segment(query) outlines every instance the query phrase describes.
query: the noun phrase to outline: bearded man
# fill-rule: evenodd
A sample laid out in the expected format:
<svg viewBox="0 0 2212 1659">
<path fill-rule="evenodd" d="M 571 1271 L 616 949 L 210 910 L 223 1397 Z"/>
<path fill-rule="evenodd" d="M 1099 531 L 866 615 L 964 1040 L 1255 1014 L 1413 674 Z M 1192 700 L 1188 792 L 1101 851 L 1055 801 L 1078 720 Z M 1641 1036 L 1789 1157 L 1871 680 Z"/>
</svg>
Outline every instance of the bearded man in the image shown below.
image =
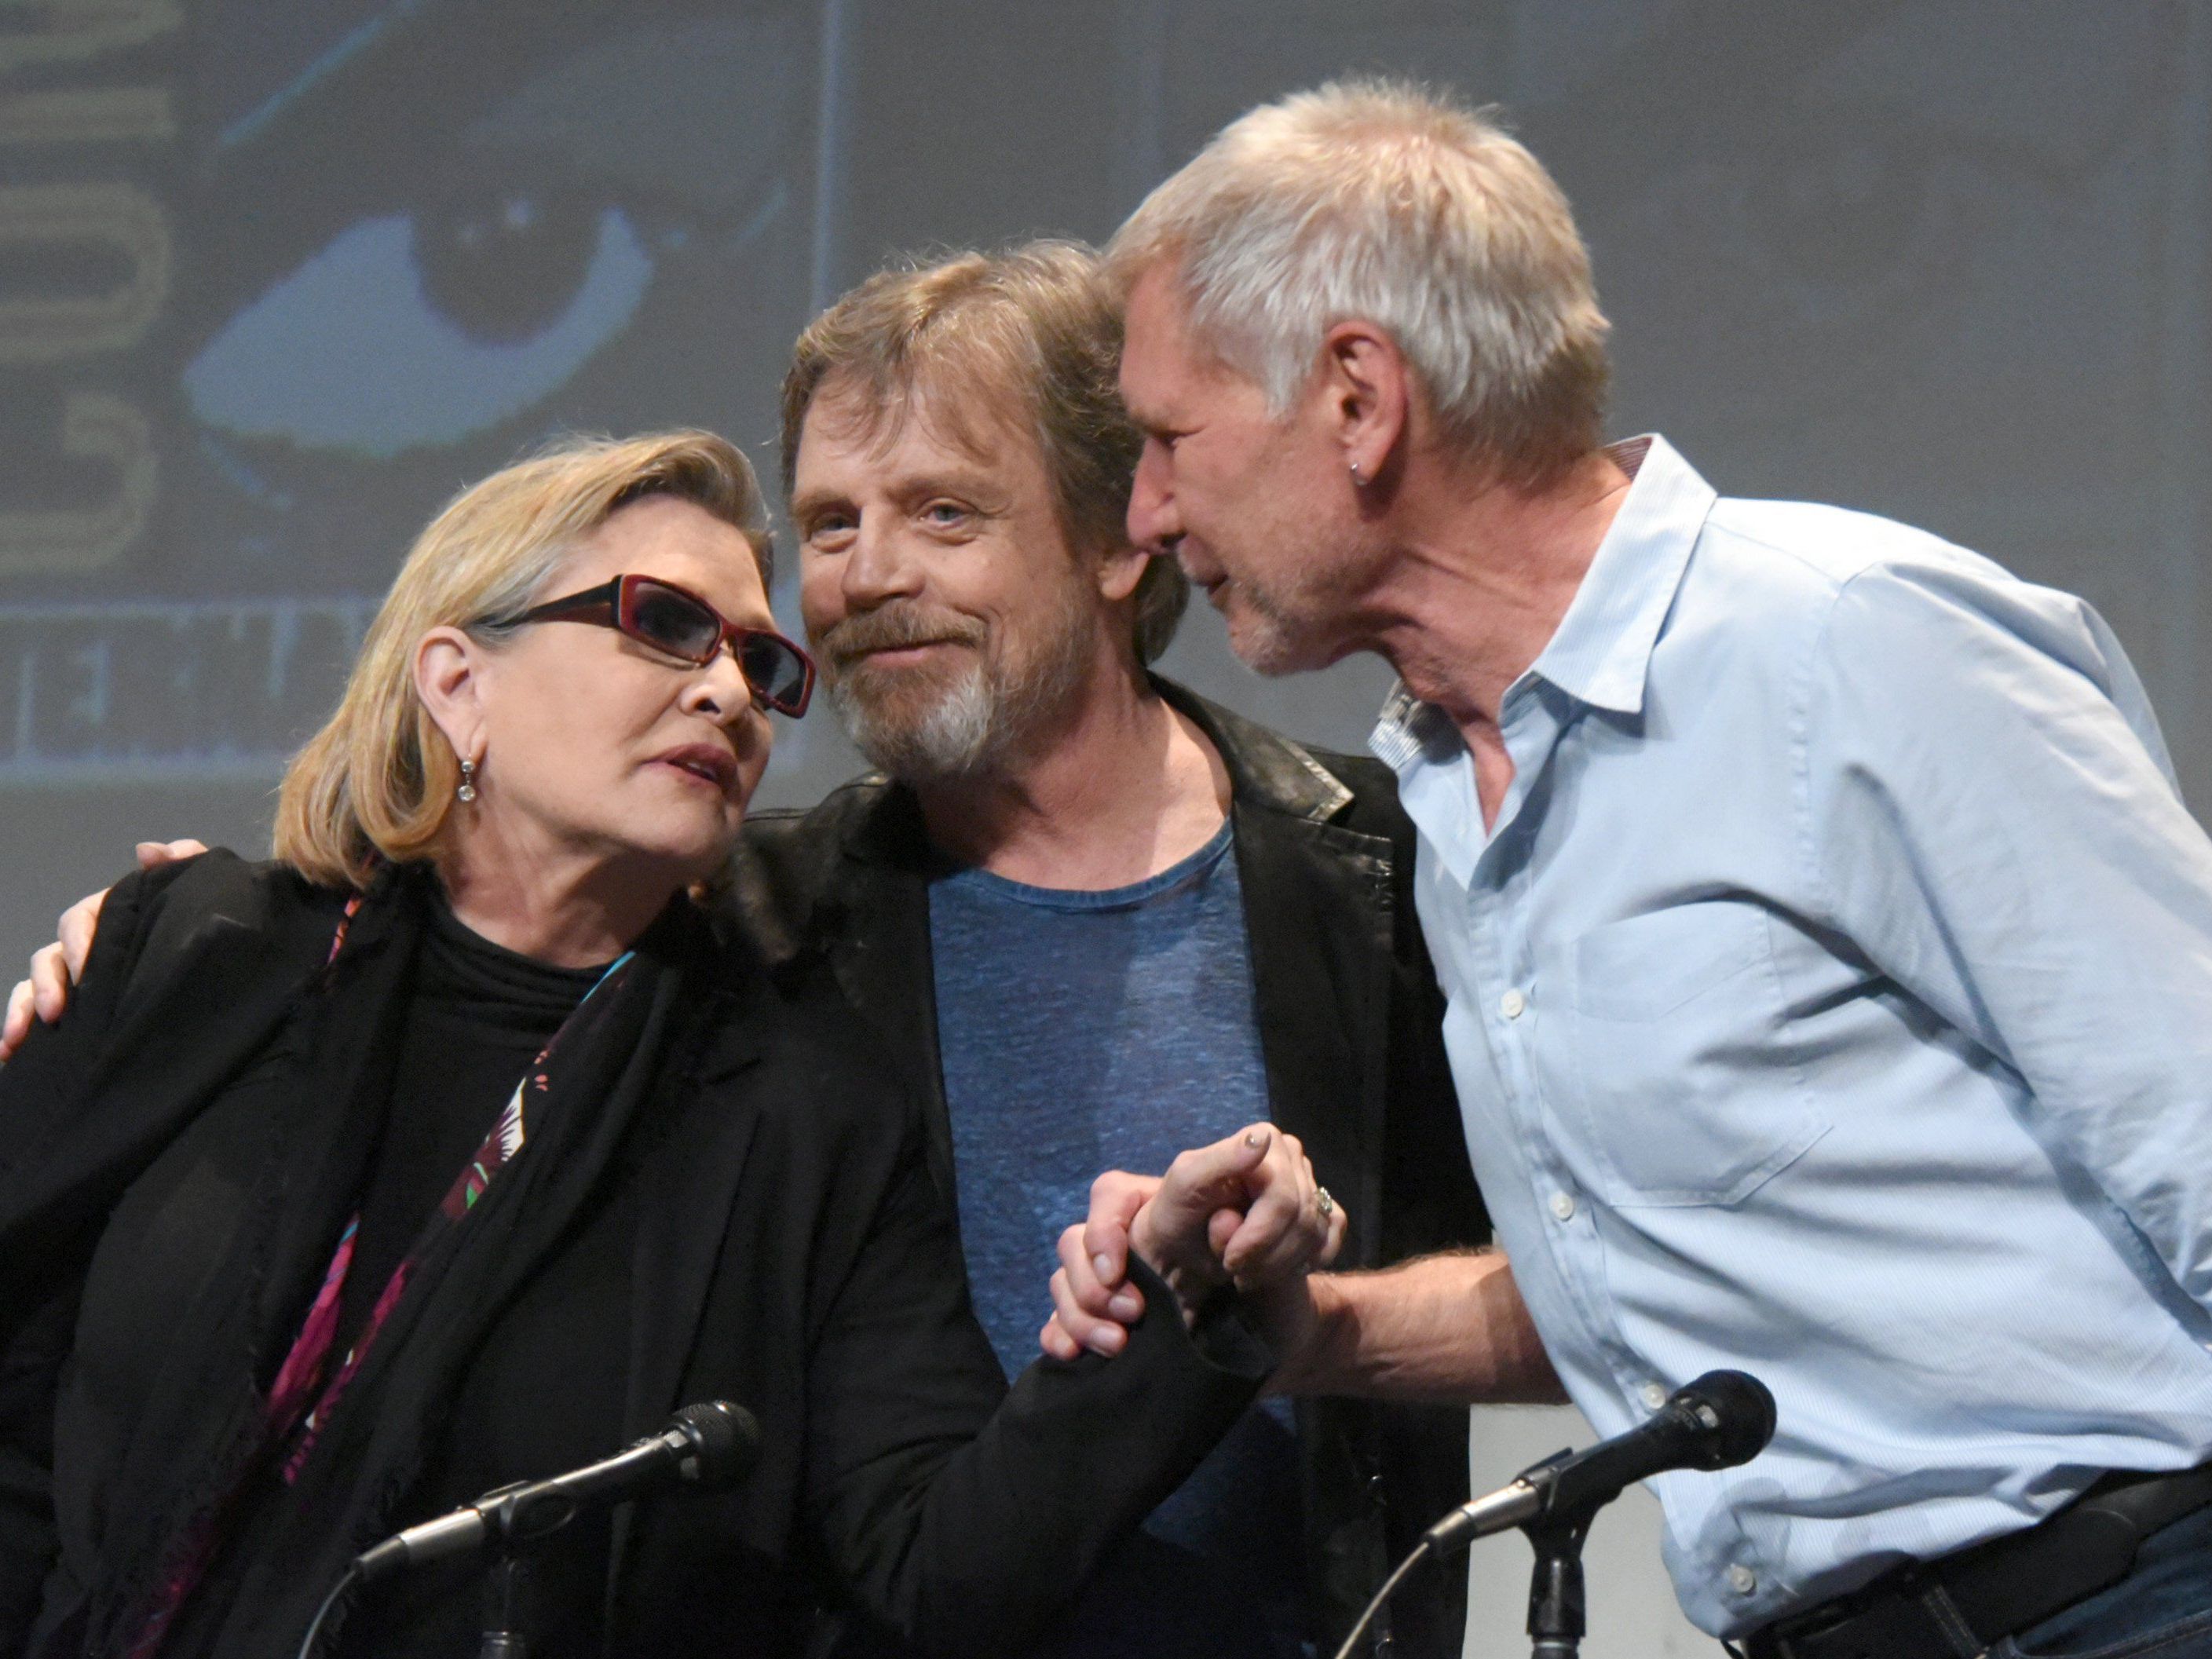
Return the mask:
<svg viewBox="0 0 2212 1659">
<path fill-rule="evenodd" d="M 1294 1139 L 1350 1213 L 1340 1300 L 1383 1308 L 1403 1284 L 1424 1313 L 1480 1334 L 1488 1397 L 1556 1399 L 1556 1386 L 1498 1255 L 1467 1254 L 1486 1237 L 1438 1031 L 1443 1004 L 1413 917 L 1413 833 L 1383 765 L 1295 744 L 1147 672 L 1172 635 L 1188 590 L 1175 563 L 1135 552 L 1124 527 L 1140 439 L 1118 403 L 1119 305 L 1091 252 L 1067 243 L 1043 243 L 880 274 L 845 296 L 802 335 L 783 391 L 782 455 L 808 631 L 832 699 L 856 744 L 878 768 L 805 811 L 757 812 L 746 823 L 733 900 L 772 963 L 821 951 L 925 1103 L 933 1173 L 957 1203 L 973 1300 L 1011 1375 L 1035 1352 L 1060 1223 L 1082 1212 L 1099 1169 L 1149 1171 L 1261 1117 Z M 1415 1369 L 1387 1378 L 1390 1404 L 1282 1398 L 1303 1380 L 1297 1364 L 1096 1581 L 1048 1647 L 1051 1654 L 1285 1659 L 1337 1644 L 1390 1562 L 1467 1492 L 1465 1416 Z M 1376 1637 L 1395 1652 L 1457 1659 L 1464 1581 L 1434 1572 Z M 40 961 L 40 1012 L 52 1018 L 66 982 L 58 946 Z M 876 1651 L 875 1632 L 846 1628 L 836 1652 Z M 1121 1332 L 1103 1319 L 1086 1340 L 1111 1353 Z M 1428 1253 L 1427 1272 L 1364 1272 Z M 89 915 L 64 929 L 80 957 Z M 30 1015 L 19 992 L 8 1041 Z"/>
<path fill-rule="evenodd" d="M 1295 1136 L 1352 1218 L 1345 1263 L 1369 1268 L 1485 1237 L 1437 1031 L 1441 1006 L 1410 908 L 1411 832 L 1382 766 L 1291 744 L 1146 672 L 1172 635 L 1188 591 L 1179 570 L 1132 550 L 1124 525 L 1139 438 L 1117 402 L 1118 307 L 1088 251 L 1049 242 L 881 274 L 842 299 L 800 337 L 783 392 L 783 457 L 805 623 L 833 700 L 856 743 L 878 769 L 803 813 L 760 814 L 748 825 L 739 896 L 771 952 L 821 948 L 926 1100 L 938 1173 L 955 1198 L 977 1309 L 1011 1371 L 1034 1352 L 1059 1223 L 1083 1212 L 1092 1175 L 1109 1165 L 1145 1171 L 1259 1116 Z M 1449 1409 L 1277 1400 L 1254 1413 L 1078 1606 L 1055 1652 L 1294 1655 L 1316 1638 L 1333 1647 L 1382 1569 L 1465 1485 L 1465 1417 Z M 1398 1618 L 1400 1651 L 1458 1654 L 1460 1588 L 1442 1576 Z M 1518 1316 L 1500 1346 L 1538 1352 Z"/>
</svg>

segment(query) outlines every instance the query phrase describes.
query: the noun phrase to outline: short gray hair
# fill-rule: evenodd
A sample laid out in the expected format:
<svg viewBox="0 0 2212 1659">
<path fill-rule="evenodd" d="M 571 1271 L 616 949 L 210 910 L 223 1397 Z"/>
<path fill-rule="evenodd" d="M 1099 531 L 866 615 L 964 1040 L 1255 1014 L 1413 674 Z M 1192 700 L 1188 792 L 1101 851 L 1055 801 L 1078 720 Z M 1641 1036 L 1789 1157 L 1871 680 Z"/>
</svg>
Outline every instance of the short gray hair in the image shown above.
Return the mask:
<svg viewBox="0 0 2212 1659">
<path fill-rule="evenodd" d="M 1607 380 L 1607 322 L 1598 307 L 1586 251 L 1563 194 L 1539 162 L 1486 112 L 1473 111 L 1407 82 L 1363 79 L 1338 82 L 1256 108 L 1228 126 L 1191 162 L 1152 192 L 1113 240 L 1108 259 L 1125 289 L 1146 270 L 1165 263 L 1175 270 L 1194 336 L 1225 363 L 1257 383 L 1279 416 L 1310 381 L 1326 331 L 1342 320 L 1363 319 L 1387 330 L 1413 369 L 1448 443 L 1502 476 L 1540 484 L 1598 447 Z"/>
</svg>

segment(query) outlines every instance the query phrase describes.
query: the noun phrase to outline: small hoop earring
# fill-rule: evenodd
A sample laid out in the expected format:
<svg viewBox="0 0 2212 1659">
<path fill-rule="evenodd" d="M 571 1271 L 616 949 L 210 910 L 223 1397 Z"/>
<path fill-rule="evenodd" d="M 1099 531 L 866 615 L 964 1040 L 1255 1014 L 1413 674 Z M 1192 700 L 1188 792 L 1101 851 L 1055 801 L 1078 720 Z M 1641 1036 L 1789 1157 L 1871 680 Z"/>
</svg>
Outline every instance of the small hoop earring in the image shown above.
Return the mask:
<svg viewBox="0 0 2212 1659">
<path fill-rule="evenodd" d="M 478 797 L 474 780 L 477 763 L 464 757 L 459 761 L 461 781 L 456 791 L 456 799 L 462 803 L 473 803 Z"/>
<path fill-rule="evenodd" d="M 1359 464 L 1356 459 L 1349 461 L 1349 471 L 1352 481 L 1356 487 L 1364 487 L 1366 482 L 1362 474 Z"/>
</svg>

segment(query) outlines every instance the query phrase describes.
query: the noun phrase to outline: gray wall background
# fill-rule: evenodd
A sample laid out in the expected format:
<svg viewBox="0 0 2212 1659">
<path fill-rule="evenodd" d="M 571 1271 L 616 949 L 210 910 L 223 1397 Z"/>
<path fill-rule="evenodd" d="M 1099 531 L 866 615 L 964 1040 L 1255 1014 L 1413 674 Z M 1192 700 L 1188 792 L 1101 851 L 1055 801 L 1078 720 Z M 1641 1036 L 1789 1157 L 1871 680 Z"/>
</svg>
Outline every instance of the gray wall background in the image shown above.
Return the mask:
<svg viewBox="0 0 2212 1659">
<path fill-rule="evenodd" d="M 100 5 L 13 3 L 0 16 L 0 964 L 46 938 L 58 908 L 125 868 L 135 838 L 182 834 L 258 848 L 282 758 L 328 708 L 352 643 L 413 532 L 453 489 L 555 431 L 703 422 L 768 451 L 782 354 L 811 312 L 894 252 L 1056 232 L 1102 240 L 1152 183 L 1251 102 L 1349 70 L 1408 72 L 1503 105 L 1576 202 L 1617 331 L 1616 431 L 1663 428 L 1724 493 L 1830 499 L 1923 524 L 2091 600 L 2111 619 L 2152 690 L 2192 799 L 2212 785 L 2205 667 L 2212 15 L 2192 0 L 1855 0 L 1757 8 L 1686 0 L 965 1 L 110 0 Z M 1356 747 L 1386 683 L 1372 662 L 1282 684 L 1245 675 L 1201 609 L 1168 661 L 1198 687 L 1305 737 Z M 809 800 L 855 764 L 828 717 L 784 733 L 766 798 Z M 1477 1479 L 1498 1479 L 1561 1437 L 1554 1419 L 1520 1415 L 1477 1437 Z M 1651 1604 L 1640 1534 L 1614 1575 L 1638 1608 Z M 1615 1650 L 1691 1652 L 1678 1631 Z"/>
</svg>

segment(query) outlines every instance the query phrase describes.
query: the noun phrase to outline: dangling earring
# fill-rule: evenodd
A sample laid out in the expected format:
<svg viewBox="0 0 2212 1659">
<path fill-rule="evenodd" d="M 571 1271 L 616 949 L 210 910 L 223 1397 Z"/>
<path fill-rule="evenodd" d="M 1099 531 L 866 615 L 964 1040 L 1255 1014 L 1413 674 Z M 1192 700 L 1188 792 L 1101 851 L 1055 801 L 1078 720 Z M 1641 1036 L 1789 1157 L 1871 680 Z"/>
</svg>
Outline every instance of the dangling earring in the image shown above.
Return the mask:
<svg viewBox="0 0 2212 1659">
<path fill-rule="evenodd" d="M 474 781 L 477 762 L 463 757 L 459 761 L 461 781 L 456 791 L 456 799 L 462 803 L 473 803 L 478 797 Z"/>
</svg>

